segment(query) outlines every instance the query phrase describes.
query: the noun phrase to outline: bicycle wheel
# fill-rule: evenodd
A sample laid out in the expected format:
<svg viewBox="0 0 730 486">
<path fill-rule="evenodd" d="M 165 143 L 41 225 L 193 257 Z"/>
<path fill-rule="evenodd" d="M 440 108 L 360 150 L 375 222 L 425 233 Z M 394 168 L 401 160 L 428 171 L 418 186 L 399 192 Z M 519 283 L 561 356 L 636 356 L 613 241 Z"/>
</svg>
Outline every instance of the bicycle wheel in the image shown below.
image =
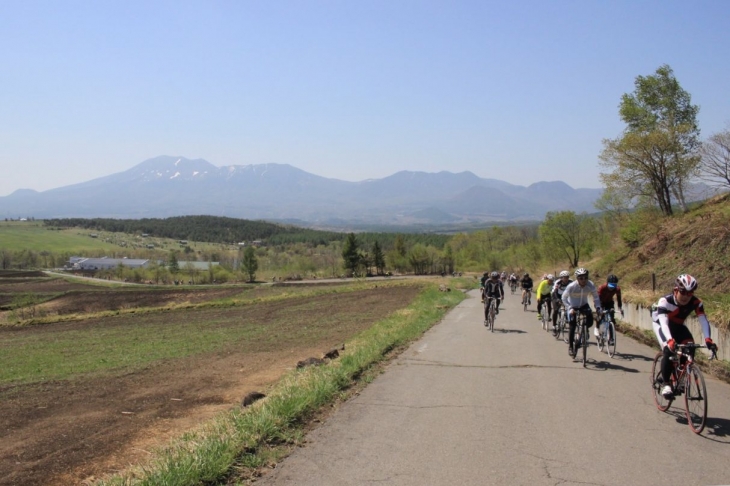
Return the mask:
<svg viewBox="0 0 730 486">
<path fill-rule="evenodd" d="M 611 320 L 609 320 L 607 326 L 607 332 L 605 337 L 606 343 L 606 347 L 609 357 L 613 357 L 616 353 L 616 348 L 617 338 L 615 326 L 614 322 Z"/>
<path fill-rule="evenodd" d="M 600 333 L 600 324 L 604 322 L 603 321 L 602 319 L 600 322 L 595 325 L 597 325 L 599 330 L 599 334 L 597 338 L 597 345 L 600 353 L 604 350 L 604 346 L 607 344 L 607 340 L 604 333 L 606 332 L 607 327 L 604 327 L 604 331 Z"/>
<path fill-rule="evenodd" d="M 489 326 L 490 332 L 494 332 L 494 324 L 496 316 L 495 311 L 495 302 L 494 299 L 490 305 L 489 314 Z"/>
<path fill-rule="evenodd" d="M 579 350 L 581 345 L 580 341 L 581 337 L 580 328 L 580 321 L 577 321 L 575 329 L 573 333 L 574 334 L 573 345 L 573 352 L 575 356 L 575 359 L 577 359 L 578 353 Z"/>
<path fill-rule="evenodd" d="M 584 322 L 581 326 L 582 342 L 582 364 L 585 369 L 587 360 L 587 351 L 588 343 L 587 328 Z"/>
<path fill-rule="evenodd" d="M 673 398 L 666 399 L 661 393 L 661 390 L 664 385 L 661 373 L 661 361 L 663 356 L 663 352 L 658 352 L 655 357 L 652 368 L 652 372 L 650 376 L 651 385 L 653 390 L 654 401 L 658 409 L 664 412 L 670 408 Z"/>
<path fill-rule="evenodd" d="M 525 292 L 523 295 L 523 302 L 522 300 L 523 306 L 523 311 L 527 312 L 527 306 L 528 308 L 527 301 L 528 303 L 527 295 Z"/>
<path fill-rule="evenodd" d="M 488 308 L 489 310 L 488 303 L 488 299 L 485 298 L 484 303 L 483 301 L 484 317 L 484 326 L 487 326 L 488 328 Z"/>
<path fill-rule="evenodd" d="M 564 343 L 568 344 L 569 342 L 569 329 L 567 317 L 566 317 L 564 313 L 561 319 L 561 335 L 564 342 Z"/>
<path fill-rule="evenodd" d="M 699 434 L 704 430 L 707 413 L 707 393 L 704 378 L 700 369 L 696 365 L 691 365 L 685 374 L 686 378 L 685 383 L 685 408 L 687 420 L 690 427 L 694 433 Z"/>
</svg>

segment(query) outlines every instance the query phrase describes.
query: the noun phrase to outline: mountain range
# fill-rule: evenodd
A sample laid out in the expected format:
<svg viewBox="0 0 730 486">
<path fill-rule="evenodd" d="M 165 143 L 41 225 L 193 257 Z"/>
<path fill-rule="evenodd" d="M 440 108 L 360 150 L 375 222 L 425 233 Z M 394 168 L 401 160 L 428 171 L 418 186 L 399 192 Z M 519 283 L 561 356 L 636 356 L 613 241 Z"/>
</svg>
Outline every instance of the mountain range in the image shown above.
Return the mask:
<svg viewBox="0 0 730 486">
<path fill-rule="evenodd" d="M 75 217 L 88 218 L 158 218 L 186 215 L 210 215 L 293 223 L 313 227 L 341 228 L 362 225 L 398 226 L 417 225 L 465 225 L 483 223 L 532 221 L 541 220 L 548 211 L 566 210 L 594 212 L 594 204 L 602 189 L 575 189 L 560 181 L 534 183 L 526 187 L 494 179 L 481 178 L 472 173 L 400 171 L 386 178 L 351 182 L 314 175 L 287 164 L 234 165 L 218 167 L 202 159 L 191 160 L 183 157 L 161 156 L 144 161 L 126 171 L 80 183 L 40 192 L 22 189 L 0 199 L 0 218 L 32 217 L 38 219 Z"/>
</svg>

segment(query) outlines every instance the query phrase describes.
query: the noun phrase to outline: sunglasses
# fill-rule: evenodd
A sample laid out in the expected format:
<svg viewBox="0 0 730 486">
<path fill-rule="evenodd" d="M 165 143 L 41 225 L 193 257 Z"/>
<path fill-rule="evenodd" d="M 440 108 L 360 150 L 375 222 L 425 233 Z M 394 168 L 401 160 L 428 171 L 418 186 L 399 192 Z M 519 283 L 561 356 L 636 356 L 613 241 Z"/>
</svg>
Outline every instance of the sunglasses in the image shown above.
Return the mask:
<svg viewBox="0 0 730 486">
<path fill-rule="evenodd" d="M 695 291 L 689 291 L 682 289 L 677 289 L 680 295 L 687 296 L 693 296 L 694 292 Z"/>
<path fill-rule="evenodd" d="M 587 277 L 585 276 L 578 276 L 577 279 L 580 280 L 587 280 Z"/>
</svg>

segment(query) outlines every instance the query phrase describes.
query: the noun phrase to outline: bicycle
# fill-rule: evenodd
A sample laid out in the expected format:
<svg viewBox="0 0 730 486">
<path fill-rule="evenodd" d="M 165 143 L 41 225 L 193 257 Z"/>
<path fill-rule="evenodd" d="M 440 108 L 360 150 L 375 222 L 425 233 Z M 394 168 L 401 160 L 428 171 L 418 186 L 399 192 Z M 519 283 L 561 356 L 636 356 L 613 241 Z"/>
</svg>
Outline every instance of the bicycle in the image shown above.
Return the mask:
<svg viewBox="0 0 730 486">
<path fill-rule="evenodd" d="M 695 366 L 693 357 L 688 351 L 707 347 L 693 343 L 687 344 L 677 344 L 677 349 L 670 359 L 672 366 L 670 385 L 673 391 L 672 397 L 667 398 L 662 395 L 661 391 L 665 384 L 661 374 L 661 363 L 663 352 L 658 352 L 653 362 L 652 373 L 650 377 L 655 403 L 658 409 L 663 412 L 669 409 L 676 396 L 684 395 L 685 413 L 690 429 L 696 434 L 700 434 L 704 429 L 706 421 L 708 405 L 707 400 L 707 394 L 704 377 L 699 367 Z M 712 351 L 711 360 L 716 358 L 716 352 Z"/>
<path fill-rule="evenodd" d="M 527 311 L 528 310 L 528 306 L 530 302 L 530 291 L 527 289 L 523 289 L 523 298 L 522 296 L 523 311 Z"/>
<path fill-rule="evenodd" d="M 550 312 L 546 302 L 543 302 L 542 307 L 541 319 L 542 321 L 542 327 L 546 332 L 550 332 L 553 330 L 551 329 L 552 325 L 551 312 Z"/>
<path fill-rule="evenodd" d="M 599 351 L 601 352 L 605 349 L 610 358 L 616 354 L 616 345 L 617 337 L 613 315 L 614 311 L 611 309 L 602 314 L 601 319 L 596 323 L 600 330 L 600 325 L 603 324 L 603 330 L 599 332 L 597 339 Z"/>
<path fill-rule="evenodd" d="M 517 283 L 515 282 L 510 282 L 511 295 L 512 294 L 513 296 L 516 292 L 517 287 Z"/>
<path fill-rule="evenodd" d="M 553 330 L 553 334 L 556 340 L 563 340 L 567 345 L 568 341 L 568 337 L 565 331 L 567 325 L 567 321 L 565 312 L 562 305 L 558 300 L 553 304 L 558 307 L 556 311 L 558 314 L 556 321 L 556 325 Z"/>
<path fill-rule="evenodd" d="M 496 316 L 496 299 L 494 298 L 486 297 L 485 308 L 485 326 L 491 331 L 489 332 L 494 332 L 494 323 Z"/>
<path fill-rule="evenodd" d="M 586 324 L 586 316 L 582 313 L 580 313 L 576 308 L 575 312 L 577 312 L 574 340 L 574 346 L 573 351 L 575 352 L 575 356 L 577 357 L 579 348 L 582 348 L 582 364 L 584 368 L 586 367 L 587 359 L 588 336 Z"/>
</svg>

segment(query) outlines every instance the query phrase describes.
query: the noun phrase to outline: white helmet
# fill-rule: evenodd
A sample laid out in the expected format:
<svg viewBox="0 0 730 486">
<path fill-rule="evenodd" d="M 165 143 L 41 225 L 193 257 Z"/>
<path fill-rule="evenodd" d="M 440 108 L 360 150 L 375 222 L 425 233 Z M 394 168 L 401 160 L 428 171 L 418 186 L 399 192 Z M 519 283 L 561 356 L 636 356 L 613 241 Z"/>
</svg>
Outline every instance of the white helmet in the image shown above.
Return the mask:
<svg viewBox="0 0 730 486">
<path fill-rule="evenodd" d="M 554 276 L 552 274 L 548 274 L 547 276 L 547 280 L 550 280 L 548 281 L 554 280 Z"/>
<path fill-rule="evenodd" d="M 679 290 L 683 290 L 689 292 L 693 292 L 698 286 L 697 282 L 695 278 L 688 274 L 682 274 L 677 277 L 675 284 Z"/>
<path fill-rule="evenodd" d="M 576 277 L 581 276 L 588 276 L 588 272 L 585 268 L 581 267 L 582 268 L 578 268 L 575 272 L 575 275 Z"/>
<path fill-rule="evenodd" d="M 569 275 L 570 275 L 568 271 L 561 271 L 559 275 L 559 277 L 569 277 Z"/>
</svg>

